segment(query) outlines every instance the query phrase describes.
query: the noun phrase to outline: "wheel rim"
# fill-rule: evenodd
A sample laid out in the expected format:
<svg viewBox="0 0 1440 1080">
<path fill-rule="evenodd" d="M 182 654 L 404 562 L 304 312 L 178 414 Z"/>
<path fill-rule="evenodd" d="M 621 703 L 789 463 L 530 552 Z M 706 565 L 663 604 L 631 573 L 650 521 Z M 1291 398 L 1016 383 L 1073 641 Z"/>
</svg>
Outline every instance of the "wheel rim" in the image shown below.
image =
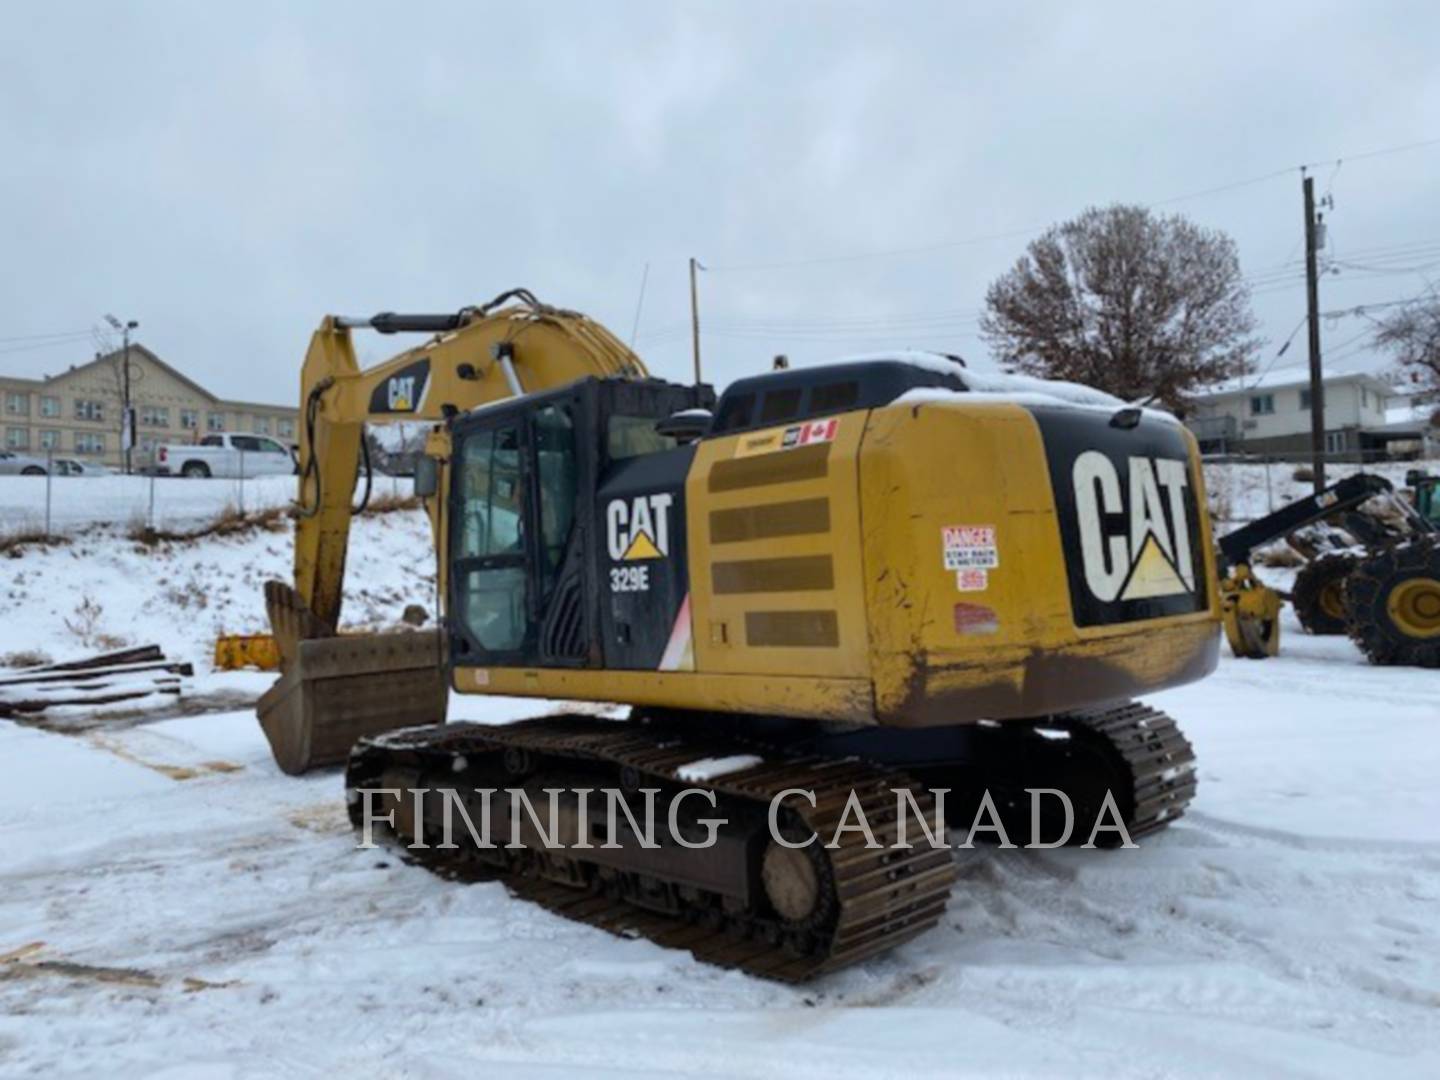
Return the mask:
<svg viewBox="0 0 1440 1080">
<path fill-rule="evenodd" d="M 1343 620 L 1345 616 L 1345 609 L 1343 585 L 1341 581 L 1333 581 L 1326 584 L 1321 590 L 1319 596 L 1319 606 L 1324 613 L 1332 619 Z"/>
<path fill-rule="evenodd" d="M 1392 621 L 1407 637 L 1427 639 L 1440 636 L 1440 580 L 1427 577 L 1419 577 L 1400 582 L 1391 590 L 1387 599 L 1387 611 Z"/>
</svg>

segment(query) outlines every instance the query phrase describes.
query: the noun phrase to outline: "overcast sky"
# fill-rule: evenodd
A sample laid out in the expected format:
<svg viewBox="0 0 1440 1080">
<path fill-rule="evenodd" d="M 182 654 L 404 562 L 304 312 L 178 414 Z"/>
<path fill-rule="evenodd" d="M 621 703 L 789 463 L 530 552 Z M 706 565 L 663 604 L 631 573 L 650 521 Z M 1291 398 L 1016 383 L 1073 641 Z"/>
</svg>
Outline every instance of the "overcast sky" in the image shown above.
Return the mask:
<svg viewBox="0 0 1440 1080">
<path fill-rule="evenodd" d="M 1322 280 L 1322 307 L 1330 310 L 1416 294 L 1440 264 L 1440 144 L 1369 157 L 1358 155 L 1440 137 L 1440 7 L 1430 3 L 1052 4 L 795 3 L 277 4 L 7 3 L 0 45 L 1 372 L 33 375 L 87 360 L 96 347 L 87 335 L 41 349 L 23 336 L 87 330 L 107 312 L 141 321 L 138 339 L 222 396 L 291 403 L 309 333 L 325 312 L 450 311 L 517 285 L 592 315 L 629 339 L 646 264 L 650 267 L 637 348 L 655 373 L 685 379 L 689 371 L 687 256 L 699 256 L 706 377 L 718 384 L 765 367 L 782 350 L 798 363 L 887 347 L 938 348 L 984 359 L 974 320 L 987 285 L 1042 226 L 1112 200 L 1158 203 L 1314 162 L 1319 189 L 1333 193 L 1330 255 L 1349 264 Z M 1263 366 L 1302 317 L 1300 173 L 1163 204 L 1236 237 L 1266 338 Z M 1362 318 L 1327 321 L 1326 345 L 1338 368 L 1365 362 Z M 360 344 L 369 362 L 396 351 L 397 339 L 372 337 Z M 1279 364 L 1303 361 L 1303 334 Z"/>
</svg>

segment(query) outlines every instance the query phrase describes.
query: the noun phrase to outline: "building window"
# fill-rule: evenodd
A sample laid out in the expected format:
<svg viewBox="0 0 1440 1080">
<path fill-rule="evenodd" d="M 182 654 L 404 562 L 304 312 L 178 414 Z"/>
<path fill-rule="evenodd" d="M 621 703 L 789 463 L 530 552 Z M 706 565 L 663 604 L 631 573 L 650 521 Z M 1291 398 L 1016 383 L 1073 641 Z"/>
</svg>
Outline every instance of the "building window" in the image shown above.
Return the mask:
<svg viewBox="0 0 1440 1080">
<path fill-rule="evenodd" d="M 265 417 L 257 416 L 254 420 L 254 433 L 268 435 L 270 430 L 269 419 Z"/>
<path fill-rule="evenodd" d="M 294 433 L 294 422 L 289 419 L 283 418 L 278 420 L 277 425 L 277 433 L 280 437 L 285 438 L 293 437 Z"/>
<path fill-rule="evenodd" d="M 21 392 L 7 392 L 5 399 L 5 410 L 8 415 L 29 416 L 29 394 Z"/>
<path fill-rule="evenodd" d="M 138 449 L 143 453 L 151 453 L 155 448 L 157 441 L 155 436 L 142 436 L 139 440 Z"/>
<path fill-rule="evenodd" d="M 207 415 L 207 430 L 214 432 L 223 432 L 225 429 L 224 413 L 210 412 Z"/>
<path fill-rule="evenodd" d="M 44 450 L 55 450 L 60 448 L 60 431 L 55 429 L 44 429 L 40 430 L 39 443 L 40 448 Z"/>
<path fill-rule="evenodd" d="M 1367 389 L 1363 387 L 1360 390 L 1360 404 L 1362 408 L 1368 407 L 1369 403 L 1369 394 Z"/>
<path fill-rule="evenodd" d="M 1249 397 L 1251 416 L 1272 415 L 1275 411 L 1274 394 L 1263 394 Z"/>
<path fill-rule="evenodd" d="M 61 407 L 60 398 L 53 396 L 41 396 L 40 401 L 40 416 L 50 418 L 58 418 L 61 414 Z"/>
<path fill-rule="evenodd" d="M 76 420 L 103 421 L 104 417 L 103 402 L 92 400 L 76 399 L 74 403 L 75 407 L 74 414 Z"/>
<path fill-rule="evenodd" d="M 140 422 L 142 426 L 153 427 L 169 427 L 168 407 L 150 406 L 143 406 L 141 409 Z"/>
<path fill-rule="evenodd" d="M 1344 430 L 1334 432 L 1327 432 L 1325 436 L 1325 450 L 1327 454 L 1339 454 L 1345 452 L 1347 448 L 1347 434 Z"/>
<path fill-rule="evenodd" d="M 1300 408 L 1303 411 L 1309 411 L 1311 408 L 1311 391 L 1308 388 L 1299 390 Z"/>
<path fill-rule="evenodd" d="M 76 432 L 75 437 L 75 452 L 85 454 L 100 454 L 105 452 L 105 435 L 94 433 Z"/>
<path fill-rule="evenodd" d="M 182 409 L 180 413 L 180 419 L 181 427 L 187 430 L 198 430 L 199 418 L 198 410 Z"/>
<path fill-rule="evenodd" d="M 29 433 L 28 428 L 19 428 L 11 427 L 6 430 L 6 445 L 9 450 L 26 450 L 29 446 Z"/>
</svg>

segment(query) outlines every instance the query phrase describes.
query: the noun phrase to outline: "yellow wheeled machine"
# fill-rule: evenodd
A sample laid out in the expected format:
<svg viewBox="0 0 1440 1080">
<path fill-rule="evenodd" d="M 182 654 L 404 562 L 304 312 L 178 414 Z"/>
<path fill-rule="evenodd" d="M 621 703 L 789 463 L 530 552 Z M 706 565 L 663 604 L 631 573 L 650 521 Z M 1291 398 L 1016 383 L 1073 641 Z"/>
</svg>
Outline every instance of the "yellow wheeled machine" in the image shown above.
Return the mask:
<svg viewBox="0 0 1440 1080">
<path fill-rule="evenodd" d="M 1298 500 L 1220 539 L 1222 620 L 1231 650 L 1239 658 L 1264 659 L 1279 652 L 1281 594 L 1259 581 L 1251 565 L 1253 551 L 1321 521 L 1336 521 L 1362 545 L 1312 556 L 1298 574 L 1289 598 L 1303 627 L 1313 634 L 1349 633 L 1372 663 L 1440 667 L 1440 548 L 1436 525 L 1422 509 L 1428 502 L 1413 504 L 1398 497 L 1389 481 L 1377 475 L 1361 473 L 1345 478 L 1313 496 Z M 1388 514 L 1376 515 L 1360 512 L 1363 505 L 1382 503 Z"/>
<path fill-rule="evenodd" d="M 517 893 L 571 917 L 686 948 L 707 960 L 778 978 L 804 979 L 909 940 L 938 921 L 955 874 L 948 849 L 862 843 L 849 831 L 832 846 L 790 846 L 787 839 L 832 835 L 854 804 L 889 841 L 900 831 L 897 791 L 933 820 L 943 788 L 951 821 L 988 808 L 1025 840 L 1115 842 L 1090 828 L 1107 811 L 1132 839 L 1179 818 L 1196 790 L 1192 748 L 1169 717 L 1131 698 L 1204 677 L 1217 663 L 1220 595 L 1199 459 L 1192 436 L 1175 421 L 1079 387 L 976 377 L 956 357 L 900 353 L 740 379 L 722 393 L 647 377 L 639 360 L 599 325 L 519 292 L 455 315 L 325 319 L 306 359 L 295 582 L 266 589 L 284 673 L 261 707 L 261 720 L 283 767 L 293 772 L 338 759 L 347 741 L 351 818 L 409 846 L 408 856 L 454 877 L 499 877 Z M 432 521 L 437 559 L 415 552 L 416 583 L 437 574 L 444 621 L 434 636 L 335 637 L 363 422 L 420 417 L 435 420 L 415 481 Z M 571 710 L 519 725 L 442 724 L 446 691 L 628 704 L 625 723 Z M 582 790 L 644 794 L 681 839 L 652 847 L 628 825 L 615 845 L 589 844 Z M 452 809 L 481 821 L 480 791 L 524 792 L 539 817 L 495 807 L 494 828 L 516 830 L 515 845 L 441 844 Z M 366 373 L 355 366 L 351 329 L 426 332 L 425 343 Z M 1037 788 L 1066 792 L 1074 829 L 1031 797 Z M 711 819 L 724 819 L 706 846 L 686 844 Z M 709 798 L 699 817 L 687 791 Z"/>
</svg>

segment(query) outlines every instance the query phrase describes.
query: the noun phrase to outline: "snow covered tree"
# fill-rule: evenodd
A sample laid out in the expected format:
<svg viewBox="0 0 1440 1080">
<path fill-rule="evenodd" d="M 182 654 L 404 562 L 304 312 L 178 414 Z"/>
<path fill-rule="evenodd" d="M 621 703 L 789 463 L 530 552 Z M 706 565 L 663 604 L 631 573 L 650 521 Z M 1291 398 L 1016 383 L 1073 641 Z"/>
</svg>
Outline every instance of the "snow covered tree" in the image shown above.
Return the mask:
<svg viewBox="0 0 1440 1080">
<path fill-rule="evenodd" d="M 1086 383 L 1129 401 L 1152 400 L 1182 411 L 1187 391 L 1243 373 L 1259 341 L 1234 242 L 1222 232 L 1204 229 L 1179 216 L 1158 217 L 1142 206 L 1117 205 L 1089 209 L 1073 220 L 1053 227 L 1031 243 L 1013 267 L 989 286 L 981 328 L 987 341 L 1005 366 L 1029 374 Z"/>
</svg>

